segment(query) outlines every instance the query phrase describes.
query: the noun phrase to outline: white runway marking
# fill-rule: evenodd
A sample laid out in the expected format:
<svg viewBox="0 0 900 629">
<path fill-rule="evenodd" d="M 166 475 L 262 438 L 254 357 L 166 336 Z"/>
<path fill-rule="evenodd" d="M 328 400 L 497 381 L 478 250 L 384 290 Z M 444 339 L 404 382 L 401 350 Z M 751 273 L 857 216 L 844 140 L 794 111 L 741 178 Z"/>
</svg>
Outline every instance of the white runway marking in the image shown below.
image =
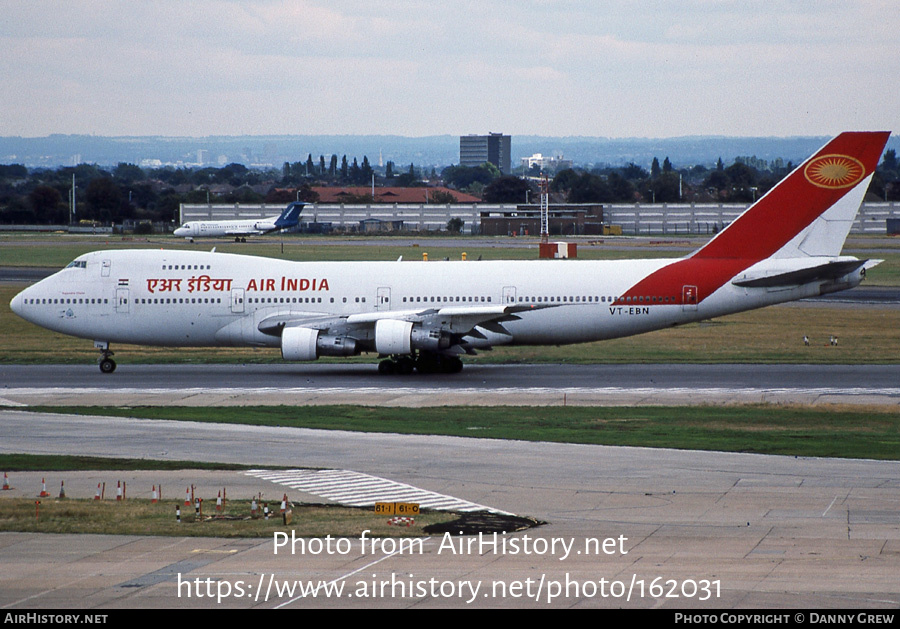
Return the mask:
<svg viewBox="0 0 900 629">
<path fill-rule="evenodd" d="M 386 479 L 347 470 L 249 470 L 246 475 L 263 479 L 348 506 L 361 507 L 374 506 L 376 502 L 409 502 L 418 503 L 421 508 L 446 511 L 467 512 L 484 511 L 501 514 L 512 515 L 507 512 Z"/>
<path fill-rule="evenodd" d="M 463 387 L 393 387 L 304 387 L 282 388 L 275 387 L 153 388 L 116 388 L 87 387 L 77 389 L 57 387 L 35 388 L 17 387 L 2 390 L 4 399 L 12 405 L 45 404 L 89 404 L 141 405 L 151 398 L 154 405 L 220 406 L 225 405 L 302 405 L 355 404 L 412 407 L 456 405 L 510 405 L 533 406 L 644 404 L 682 404 L 751 403 L 795 403 L 900 404 L 900 387 L 559 387 L 511 387 L 489 388 Z"/>
</svg>

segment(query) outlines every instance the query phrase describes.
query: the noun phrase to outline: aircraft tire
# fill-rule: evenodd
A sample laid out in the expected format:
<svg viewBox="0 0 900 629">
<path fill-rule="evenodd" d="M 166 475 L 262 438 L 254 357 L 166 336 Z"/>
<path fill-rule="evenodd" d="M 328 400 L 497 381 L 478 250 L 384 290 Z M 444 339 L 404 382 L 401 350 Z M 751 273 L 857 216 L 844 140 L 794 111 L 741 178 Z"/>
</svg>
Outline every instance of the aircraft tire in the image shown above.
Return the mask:
<svg viewBox="0 0 900 629">
<path fill-rule="evenodd" d="M 379 362 L 378 368 L 379 374 L 386 375 L 393 375 L 396 371 L 396 363 L 390 359 L 386 359 Z"/>
<path fill-rule="evenodd" d="M 116 365 L 115 361 L 109 358 L 103 358 L 99 363 L 100 371 L 105 374 L 113 373 L 116 369 Z"/>
<path fill-rule="evenodd" d="M 396 364 L 396 373 L 403 375 L 408 375 L 412 374 L 415 368 L 415 364 L 414 360 L 410 357 L 404 356 L 397 359 Z"/>
</svg>

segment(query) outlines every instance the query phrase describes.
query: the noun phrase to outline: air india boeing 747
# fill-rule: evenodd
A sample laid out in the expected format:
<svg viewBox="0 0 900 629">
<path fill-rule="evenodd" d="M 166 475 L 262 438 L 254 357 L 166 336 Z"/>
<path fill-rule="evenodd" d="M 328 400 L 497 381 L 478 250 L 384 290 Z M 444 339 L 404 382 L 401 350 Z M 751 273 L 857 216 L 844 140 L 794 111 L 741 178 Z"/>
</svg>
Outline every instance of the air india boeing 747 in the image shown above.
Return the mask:
<svg viewBox="0 0 900 629">
<path fill-rule="evenodd" d="M 840 254 L 888 138 L 888 132 L 846 132 L 833 139 L 702 247 L 684 258 L 607 261 L 564 261 L 298 262 L 223 253 L 170 250 L 97 251 L 80 256 L 57 273 L 20 292 L 11 302 L 12 311 L 31 322 L 61 333 L 92 340 L 100 352 L 100 370 L 106 374 L 115 370 L 110 343 L 180 346 L 263 346 L 280 348 L 285 361 L 311 361 L 323 356 L 352 356 L 367 352 L 380 354 L 381 373 L 453 373 L 463 369 L 460 356 L 499 345 L 558 345 L 612 339 L 851 288 L 863 281 L 867 269 L 878 263 Z"/>
</svg>

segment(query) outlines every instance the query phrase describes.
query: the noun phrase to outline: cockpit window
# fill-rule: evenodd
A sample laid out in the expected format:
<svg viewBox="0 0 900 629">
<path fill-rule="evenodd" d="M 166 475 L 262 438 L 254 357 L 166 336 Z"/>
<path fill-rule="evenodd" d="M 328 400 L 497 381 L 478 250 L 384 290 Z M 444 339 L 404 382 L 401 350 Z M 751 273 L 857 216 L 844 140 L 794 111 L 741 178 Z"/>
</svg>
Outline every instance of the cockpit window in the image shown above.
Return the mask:
<svg viewBox="0 0 900 629">
<path fill-rule="evenodd" d="M 68 264 L 66 268 L 81 268 L 86 269 L 86 264 L 87 266 L 86 260 L 75 260 Z"/>
</svg>

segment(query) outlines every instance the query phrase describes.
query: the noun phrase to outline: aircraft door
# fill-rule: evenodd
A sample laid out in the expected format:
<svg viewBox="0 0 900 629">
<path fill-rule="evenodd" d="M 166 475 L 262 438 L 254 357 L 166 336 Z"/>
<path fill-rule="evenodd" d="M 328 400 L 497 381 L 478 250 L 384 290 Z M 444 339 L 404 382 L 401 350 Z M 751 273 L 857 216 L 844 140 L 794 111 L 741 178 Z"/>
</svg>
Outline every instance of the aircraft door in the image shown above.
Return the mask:
<svg viewBox="0 0 900 629">
<path fill-rule="evenodd" d="M 109 277 L 110 273 L 111 265 L 111 260 L 105 259 L 107 260 L 102 260 L 101 269 L 101 277 Z"/>
<path fill-rule="evenodd" d="M 683 285 L 682 298 L 683 310 L 687 311 L 690 310 L 697 310 L 698 302 L 698 291 L 697 286 L 691 285 Z"/>
<path fill-rule="evenodd" d="M 380 311 L 386 311 L 391 309 L 390 301 L 391 293 L 390 287 L 379 287 L 377 289 L 375 310 Z"/>
<path fill-rule="evenodd" d="M 516 302 L 516 287 L 512 286 L 507 286 L 503 288 L 502 303 L 506 305 L 513 304 Z"/>
<path fill-rule="evenodd" d="M 242 313 L 245 311 L 244 300 L 244 289 L 234 288 L 236 289 L 232 289 L 231 298 L 231 309 L 232 313 Z"/>
<path fill-rule="evenodd" d="M 129 295 L 129 289 L 125 288 L 118 288 L 116 291 L 116 304 L 115 308 L 117 313 L 123 314 L 127 314 L 130 312 Z"/>
</svg>

